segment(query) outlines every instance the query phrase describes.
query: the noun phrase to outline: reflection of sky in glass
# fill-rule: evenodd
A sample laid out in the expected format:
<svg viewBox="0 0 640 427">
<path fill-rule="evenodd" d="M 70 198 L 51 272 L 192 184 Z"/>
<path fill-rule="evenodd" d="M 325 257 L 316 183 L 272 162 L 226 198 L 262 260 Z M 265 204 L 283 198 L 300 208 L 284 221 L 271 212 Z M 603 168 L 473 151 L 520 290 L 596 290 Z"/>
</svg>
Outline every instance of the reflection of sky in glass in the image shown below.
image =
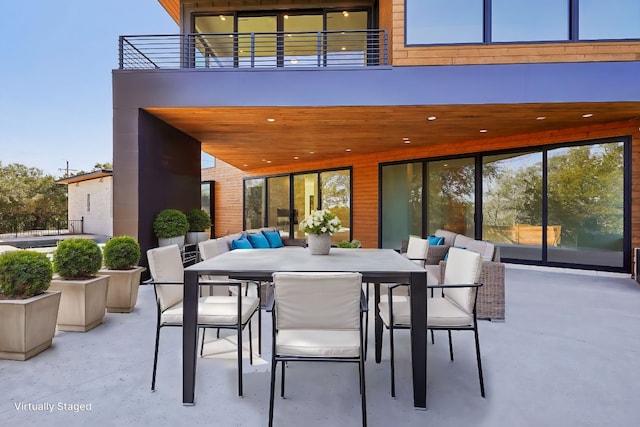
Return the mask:
<svg viewBox="0 0 640 427">
<path fill-rule="evenodd" d="M 406 44 L 457 43 L 483 42 L 483 0 L 406 0 Z"/>
<path fill-rule="evenodd" d="M 640 0 L 580 0 L 579 15 L 579 37 L 582 40 L 597 39 L 611 39 L 640 38 Z"/>
<path fill-rule="evenodd" d="M 568 40 L 569 36 L 569 11 L 568 0 L 492 0 L 492 42 Z"/>
</svg>

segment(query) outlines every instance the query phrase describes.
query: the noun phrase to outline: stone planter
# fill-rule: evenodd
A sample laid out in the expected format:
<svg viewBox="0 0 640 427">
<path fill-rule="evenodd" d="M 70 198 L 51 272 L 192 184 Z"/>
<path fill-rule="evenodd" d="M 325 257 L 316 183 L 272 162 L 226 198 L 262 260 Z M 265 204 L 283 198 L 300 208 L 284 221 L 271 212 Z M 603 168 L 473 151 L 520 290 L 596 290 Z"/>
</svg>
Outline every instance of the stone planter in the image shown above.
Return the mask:
<svg viewBox="0 0 640 427">
<path fill-rule="evenodd" d="M 48 291 L 41 294 L 27 299 L 17 300 L 0 300 L 0 359 L 7 359 L 24 361 L 38 354 L 51 346 L 56 328 L 56 322 L 62 293 L 53 291 Z"/>
<path fill-rule="evenodd" d="M 189 244 L 197 244 L 200 242 L 204 241 L 209 240 L 209 234 L 206 232 L 187 232 L 186 237 L 186 243 Z"/>
<path fill-rule="evenodd" d="M 106 310 L 106 304 L 109 281 L 110 276 L 103 276 L 102 275 L 86 280 L 65 280 L 56 276 L 51 282 L 49 290 L 57 290 L 62 292 L 57 322 L 58 329 L 62 331 L 85 332 L 90 330 L 102 323 Z"/>
<path fill-rule="evenodd" d="M 102 269 L 98 271 L 97 275 L 109 276 L 109 280 L 106 304 L 106 311 L 112 313 L 128 313 L 132 311 L 136 305 L 141 274 L 146 268 L 138 266 L 128 270 L 120 270 Z"/>
<path fill-rule="evenodd" d="M 168 246 L 173 244 L 177 244 L 181 249 L 184 246 L 185 242 L 185 236 L 183 235 L 184 236 L 179 236 L 168 238 L 158 238 L 158 242 L 159 246 Z"/>
<path fill-rule="evenodd" d="M 308 249 L 312 255 L 328 255 L 330 251 L 332 241 L 331 236 L 329 233 L 324 233 L 320 235 L 308 234 Z"/>
</svg>

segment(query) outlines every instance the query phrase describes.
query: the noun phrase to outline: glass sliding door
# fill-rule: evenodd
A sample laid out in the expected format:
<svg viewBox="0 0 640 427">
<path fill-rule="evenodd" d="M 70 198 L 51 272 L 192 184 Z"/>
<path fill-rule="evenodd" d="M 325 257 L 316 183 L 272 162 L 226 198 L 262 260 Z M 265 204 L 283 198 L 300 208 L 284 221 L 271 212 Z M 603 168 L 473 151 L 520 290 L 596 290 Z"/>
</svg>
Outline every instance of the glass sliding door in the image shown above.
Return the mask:
<svg viewBox="0 0 640 427">
<path fill-rule="evenodd" d="M 290 209 L 290 178 L 288 174 L 285 176 L 271 177 L 267 178 L 267 202 L 268 208 L 266 225 L 269 227 L 276 227 L 280 232 L 282 238 L 288 238 L 290 234 L 291 222 L 292 221 Z"/>
<path fill-rule="evenodd" d="M 471 237 L 475 236 L 475 158 L 462 158 L 427 162 L 426 174 L 427 202 L 427 232 L 431 234 L 437 229 L 444 229 Z"/>
<path fill-rule="evenodd" d="M 318 51 L 318 32 L 323 31 L 323 16 L 321 12 L 314 14 L 288 14 L 283 16 L 283 27 L 284 35 L 283 39 L 284 53 L 284 59 L 283 63 L 284 67 L 318 67 L 322 51 Z"/>
<path fill-rule="evenodd" d="M 381 173 L 381 248 L 401 249 L 402 240 L 408 239 L 409 235 L 415 235 L 422 236 L 422 204 L 423 182 L 423 164 L 418 162 L 414 163 L 382 166 Z"/>
<path fill-rule="evenodd" d="M 262 227 L 264 223 L 265 201 L 265 178 L 256 178 L 254 179 L 246 179 L 244 182 L 244 229 L 250 229 Z"/>
<path fill-rule="evenodd" d="M 321 195 L 321 203 L 320 208 L 329 210 L 339 218 L 341 222 L 341 227 L 339 231 L 332 236 L 334 242 L 346 240 L 350 240 L 351 230 L 351 178 L 349 170 L 340 170 L 338 171 L 326 171 L 320 173 Z"/>
<path fill-rule="evenodd" d="M 514 259 L 538 261 L 542 261 L 542 152 L 520 153 L 484 156 L 482 162 L 482 187 L 483 191 L 482 210 L 482 239 L 490 241 L 501 247 L 501 257 Z M 548 234 L 547 242 L 555 240 Z"/>
<path fill-rule="evenodd" d="M 315 210 L 319 209 L 319 179 L 317 173 L 311 173 L 307 174 L 302 174 L 294 175 L 293 180 L 293 208 L 299 219 L 303 219 L 310 215 Z M 305 233 L 303 232 L 296 226 L 294 229 L 294 238 L 306 238 Z"/>
<path fill-rule="evenodd" d="M 239 16 L 237 20 L 237 32 L 240 33 L 237 37 L 237 48 L 238 66 L 241 68 L 255 68 L 268 67 L 270 68 L 278 66 L 278 43 L 276 33 L 278 29 L 278 17 L 275 15 L 265 15 L 261 16 Z"/>
<path fill-rule="evenodd" d="M 552 244 L 548 244 L 548 261 L 562 263 L 623 267 L 624 233 L 624 142 L 619 142 L 606 143 L 560 148 L 548 151 L 548 229 L 553 235 L 547 237 L 548 242 L 552 237 Z"/>
</svg>

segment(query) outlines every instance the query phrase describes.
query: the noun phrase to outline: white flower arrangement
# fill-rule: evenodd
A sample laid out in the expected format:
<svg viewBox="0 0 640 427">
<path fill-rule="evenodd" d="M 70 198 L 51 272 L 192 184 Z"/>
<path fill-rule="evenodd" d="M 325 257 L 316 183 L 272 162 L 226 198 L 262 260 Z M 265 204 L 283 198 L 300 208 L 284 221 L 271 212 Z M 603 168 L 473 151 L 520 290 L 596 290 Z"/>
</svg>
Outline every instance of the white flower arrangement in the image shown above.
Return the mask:
<svg viewBox="0 0 640 427">
<path fill-rule="evenodd" d="M 341 223 L 340 219 L 334 214 L 328 210 L 324 209 L 315 211 L 299 223 L 299 229 L 304 232 L 310 234 L 320 235 L 324 233 L 328 233 L 331 235 L 335 233 L 340 229 Z"/>
</svg>

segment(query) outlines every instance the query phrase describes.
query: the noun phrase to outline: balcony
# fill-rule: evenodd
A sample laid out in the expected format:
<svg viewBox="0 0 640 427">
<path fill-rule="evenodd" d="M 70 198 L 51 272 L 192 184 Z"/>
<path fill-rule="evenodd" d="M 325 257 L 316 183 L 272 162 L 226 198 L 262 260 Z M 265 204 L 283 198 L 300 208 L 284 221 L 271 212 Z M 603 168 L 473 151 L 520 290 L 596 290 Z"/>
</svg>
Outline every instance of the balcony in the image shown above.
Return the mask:
<svg viewBox="0 0 640 427">
<path fill-rule="evenodd" d="M 369 67 L 388 66 L 388 36 L 386 30 L 346 30 L 342 31 L 253 33 L 197 33 L 170 35 L 148 35 L 120 36 L 119 41 L 119 70 L 178 69 L 259 69 L 304 68 Z"/>
</svg>

